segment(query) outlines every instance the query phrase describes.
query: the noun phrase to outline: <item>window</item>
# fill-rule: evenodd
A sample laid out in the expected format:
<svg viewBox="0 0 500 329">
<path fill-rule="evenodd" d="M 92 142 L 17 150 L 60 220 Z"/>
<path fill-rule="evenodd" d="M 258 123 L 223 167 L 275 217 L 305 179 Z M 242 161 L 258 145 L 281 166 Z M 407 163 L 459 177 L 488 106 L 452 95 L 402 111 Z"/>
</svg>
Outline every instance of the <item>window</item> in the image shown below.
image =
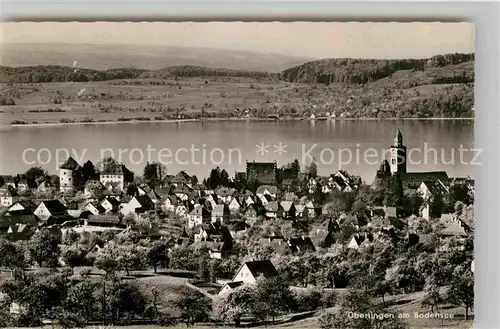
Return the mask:
<svg viewBox="0 0 500 329">
<path fill-rule="evenodd" d="M 396 163 L 396 159 L 394 158 L 392 158 L 392 164 L 395 165 Z"/>
</svg>

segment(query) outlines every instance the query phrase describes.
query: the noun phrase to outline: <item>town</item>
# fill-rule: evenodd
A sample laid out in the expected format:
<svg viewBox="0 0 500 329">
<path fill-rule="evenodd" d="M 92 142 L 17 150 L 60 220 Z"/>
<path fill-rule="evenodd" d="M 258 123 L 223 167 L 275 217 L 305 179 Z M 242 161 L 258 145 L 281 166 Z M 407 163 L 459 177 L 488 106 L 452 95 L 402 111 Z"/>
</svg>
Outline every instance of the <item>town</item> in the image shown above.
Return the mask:
<svg viewBox="0 0 500 329">
<path fill-rule="evenodd" d="M 13 176 L 1 176 L 0 267 L 7 270 L 0 280 L 1 325 L 38 325 L 47 320 L 67 328 L 95 323 L 121 324 L 136 321 L 166 325 L 205 323 L 259 324 L 290 321 L 297 313 L 306 317 L 320 310 L 341 307 L 338 313 L 323 312 L 318 326 L 332 329 L 342 312 L 362 312 L 342 302 L 340 296 L 369 297 L 367 305 L 379 312 L 397 312 L 390 297 L 419 293 L 422 310 L 434 311 L 456 307 L 457 318 L 469 320 L 473 309 L 473 284 L 474 180 L 468 177 L 448 177 L 446 172 L 407 172 L 406 151 L 402 133 L 398 130 L 390 147 L 390 158 L 381 163 L 370 185 L 341 168 L 327 176 L 319 176 L 314 161 L 302 168 L 297 160 L 281 166 L 276 162 L 246 162 L 246 172 L 236 172 L 233 177 L 217 166 L 203 181 L 183 171 L 172 174 L 159 162 L 146 163 L 142 175 L 134 174 L 123 164 L 107 157 L 95 165 L 90 160 L 80 165 L 70 156 L 59 168 L 59 175 L 51 175 L 38 166 Z M 143 285 L 147 278 L 173 278 L 176 284 Z M 387 317 L 376 321 L 392 321 L 387 328 L 396 328 L 397 317 Z"/>
</svg>

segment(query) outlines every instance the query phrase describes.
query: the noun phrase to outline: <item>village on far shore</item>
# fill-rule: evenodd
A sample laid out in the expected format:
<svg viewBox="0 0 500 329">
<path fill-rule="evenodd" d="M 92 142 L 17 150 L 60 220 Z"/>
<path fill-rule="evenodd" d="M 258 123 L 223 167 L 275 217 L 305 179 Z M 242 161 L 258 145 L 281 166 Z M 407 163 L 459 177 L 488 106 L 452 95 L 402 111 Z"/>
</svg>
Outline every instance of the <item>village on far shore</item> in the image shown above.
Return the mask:
<svg viewBox="0 0 500 329">
<path fill-rule="evenodd" d="M 339 269 L 327 275 L 320 267 L 306 269 L 319 277 L 314 279 L 295 278 L 288 265 L 281 262 L 280 258 L 304 259 L 304 266 L 311 266 L 309 259 L 315 257 L 326 264 L 342 255 L 347 262 L 351 256 L 382 245 L 390 249 L 407 251 L 433 248 L 443 253 L 450 252 L 451 248 L 459 248 L 473 236 L 474 180 L 468 177 L 449 177 L 445 171 L 429 172 L 407 172 L 406 151 L 402 133 L 398 130 L 390 149 L 390 158 L 382 162 L 371 185 L 364 183 L 361 178 L 341 169 L 326 176 L 319 176 L 314 162 L 301 170 L 298 161 L 279 167 L 277 162 L 246 162 L 246 172 L 236 172 L 232 179 L 224 169 L 214 168 L 208 177 L 200 181 L 184 171 L 171 175 L 164 166 L 156 162 L 147 163 L 142 176 L 135 175 L 125 165 L 107 157 L 96 165 L 89 161 L 81 165 L 70 156 L 60 167 L 58 175 L 50 175 L 41 168 L 32 168 L 24 174 L 1 177 L 0 236 L 14 243 L 29 240 L 38 232 L 48 230 L 66 240 L 72 235 L 74 241 L 85 241 L 80 261 L 60 256 L 58 262 L 62 267 L 96 266 L 91 261 L 100 258 L 99 254 L 124 244 L 124 235 L 129 238 L 128 244 L 147 249 L 159 241 L 166 247 L 162 255 L 120 268 L 126 271 L 167 268 L 206 273 L 210 264 L 217 264 L 224 269 L 210 274 L 198 274 L 196 280 L 189 280 L 185 285 L 212 299 L 226 295 L 244 286 L 257 284 L 260 277 L 267 278 L 288 275 L 297 287 L 319 287 L 333 290 L 351 287 L 357 280 L 356 275 Z M 205 251 L 207 259 L 193 265 L 188 263 L 187 250 Z M 10 309 L 11 314 L 20 314 L 21 305 L 13 303 Z M 423 288 L 423 283 L 413 286 L 413 292 Z M 148 257 L 137 248 L 131 252 Z M 473 264 L 468 263 L 469 271 L 473 271 Z M 412 291 L 407 286 L 402 291 Z"/>
</svg>

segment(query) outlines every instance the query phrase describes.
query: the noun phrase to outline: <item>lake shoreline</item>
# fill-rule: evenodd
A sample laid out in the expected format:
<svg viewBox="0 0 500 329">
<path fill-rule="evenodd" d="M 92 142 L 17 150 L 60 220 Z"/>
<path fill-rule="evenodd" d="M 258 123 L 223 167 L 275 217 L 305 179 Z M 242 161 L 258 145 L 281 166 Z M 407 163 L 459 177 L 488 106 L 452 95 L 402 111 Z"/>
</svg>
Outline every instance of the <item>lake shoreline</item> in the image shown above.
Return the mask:
<svg viewBox="0 0 500 329">
<path fill-rule="evenodd" d="M 266 122 L 307 121 L 385 121 L 471 121 L 475 121 L 475 118 L 440 118 L 434 118 L 318 118 L 314 119 L 304 118 L 283 118 L 279 119 L 269 118 L 221 118 L 189 119 L 178 119 L 156 120 L 140 120 L 116 121 L 88 122 L 69 122 L 61 123 L 57 122 L 53 123 L 38 123 L 16 124 L 0 124 L 0 128 L 17 127 L 52 127 L 76 125 L 89 125 L 112 124 L 127 124 L 150 123 L 171 123 L 194 122 L 211 122 L 234 121 L 262 121 Z"/>
</svg>

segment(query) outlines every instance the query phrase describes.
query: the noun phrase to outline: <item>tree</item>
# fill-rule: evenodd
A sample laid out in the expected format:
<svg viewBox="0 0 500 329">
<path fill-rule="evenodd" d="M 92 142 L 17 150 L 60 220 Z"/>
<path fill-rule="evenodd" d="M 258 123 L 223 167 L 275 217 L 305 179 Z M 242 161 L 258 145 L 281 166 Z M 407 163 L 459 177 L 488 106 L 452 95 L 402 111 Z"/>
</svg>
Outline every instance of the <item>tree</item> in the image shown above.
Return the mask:
<svg viewBox="0 0 500 329">
<path fill-rule="evenodd" d="M 117 259 L 119 268 L 125 269 L 127 275 L 130 275 L 129 271 L 135 269 L 142 269 L 146 267 L 147 257 L 147 253 L 146 248 L 138 246 L 134 244 L 124 244 L 118 246 L 118 257 Z"/>
<path fill-rule="evenodd" d="M 40 167 L 32 167 L 25 172 L 24 175 L 27 181 L 28 187 L 33 188 L 37 186 L 36 183 L 40 178 L 46 177 L 48 176 L 48 172 L 44 169 Z"/>
<path fill-rule="evenodd" d="M 145 182 L 151 187 L 162 185 L 164 177 L 166 176 L 166 171 L 167 173 L 166 167 L 162 164 L 158 162 L 153 162 L 151 163 L 147 162 L 144 168 L 143 173 L 143 177 Z"/>
<path fill-rule="evenodd" d="M 180 320 L 188 326 L 193 325 L 199 322 L 207 321 L 209 318 L 209 313 L 211 310 L 211 301 L 205 296 L 198 292 L 194 292 L 188 288 L 183 288 L 179 295 L 175 301 L 175 306 L 179 309 L 180 313 Z"/>
<path fill-rule="evenodd" d="M 42 229 L 36 232 L 35 232 L 28 243 L 28 251 L 29 259 L 37 263 L 41 267 L 56 267 L 58 264 L 58 260 L 61 252 L 59 246 L 61 243 L 61 232 L 47 229 Z"/>
<path fill-rule="evenodd" d="M 63 305 L 59 312 L 58 319 L 59 324 L 64 328 L 85 327 L 89 321 L 93 319 L 98 310 L 96 291 L 96 284 L 89 279 L 84 278 L 84 279 L 78 282 L 69 288 Z"/>
<path fill-rule="evenodd" d="M 114 273 L 120 269 L 120 264 L 118 260 L 119 255 L 116 246 L 112 243 L 108 243 L 96 253 L 96 257 L 94 263 L 97 268 L 105 271 L 108 276 L 114 276 Z"/>
<path fill-rule="evenodd" d="M 283 278 L 276 276 L 276 277 L 261 279 L 263 278 L 258 279 L 253 310 L 254 315 L 259 319 L 264 320 L 271 316 L 273 323 L 276 316 L 283 312 L 287 312 L 295 308 L 294 302 L 295 304 L 294 296 L 287 283 Z"/>
<path fill-rule="evenodd" d="M 433 314 L 435 309 L 437 310 L 439 305 L 444 301 L 440 293 L 439 287 L 435 284 L 425 285 L 424 290 L 425 294 L 421 304 L 422 304 L 423 307 L 429 306 L 431 307 L 431 311 Z"/>
<path fill-rule="evenodd" d="M 313 160 L 306 168 L 307 173 L 309 178 L 313 178 L 313 179 L 317 177 L 317 165 L 315 161 Z"/>
<path fill-rule="evenodd" d="M 147 305 L 147 299 L 141 290 L 136 281 L 116 280 L 118 279 L 112 277 L 110 281 L 104 281 L 101 283 L 106 285 L 103 290 L 106 292 L 105 299 L 104 311 L 105 316 L 111 318 L 111 323 L 114 324 L 119 320 L 129 318 L 135 316 L 141 316 L 143 315 Z"/>
<path fill-rule="evenodd" d="M 255 300 L 255 287 L 244 285 L 230 292 L 217 297 L 213 302 L 213 309 L 214 317 L 220 321 L 232 323 L 235 323 L 236 327 L 240 325 L 241 317 L 246 314 L 251 314 Z"/>
<path fill-rule="evenodd" d="M 157 273 L 157 269 L 158 265 L 162 265 L 167 268 L 169 262 L 168 253 L 168 244 L 163 240 L 158 240 L 153 242 L 147 253 L 148 257 L 149 263 L 154 269 L 154 273 Z"/>
<path fill-rule="evenodd" d="M 14 276 L 13 271 L 16 269 L 23 269 L 26 264 L 26 260 L 24 254 L 24 250 L 17 244 L 0 238 L 0 267 L 9 268 Z"/>
<path fill-rule="evenodd" d="M 77 246 L 71 245 L 73 246 L 65 246 L 62 248 L 61 257 L 65 264 L 71 268 L 71 272 L 73 275 L 74 271 L 74 267 L 79 266 L 83 266 L 85 263 L 85 251 Z"/>
<path fill-rule="evenodd" d="M 82 185 L 85 185 L 86 182 L 90 180 L 94 180 L 97 179 L 97 175 L 96 170 L 93 163 L 89 160 L 83 164 L 81 172 L 82 172 Z"/>
<path fill-rule="evenodd" d="M 457 306 L 463 306 L 465 309 L 465 320 L 468 320 L 469 316 L 469 311 L 473 311 L 474 301 L 474 279 L 472 271 L 470 271 L 470 267 L 463 266 L 458 268 L 457 269 L 454 274 L 445 298 L 450 304 Z"/>
</svg>

